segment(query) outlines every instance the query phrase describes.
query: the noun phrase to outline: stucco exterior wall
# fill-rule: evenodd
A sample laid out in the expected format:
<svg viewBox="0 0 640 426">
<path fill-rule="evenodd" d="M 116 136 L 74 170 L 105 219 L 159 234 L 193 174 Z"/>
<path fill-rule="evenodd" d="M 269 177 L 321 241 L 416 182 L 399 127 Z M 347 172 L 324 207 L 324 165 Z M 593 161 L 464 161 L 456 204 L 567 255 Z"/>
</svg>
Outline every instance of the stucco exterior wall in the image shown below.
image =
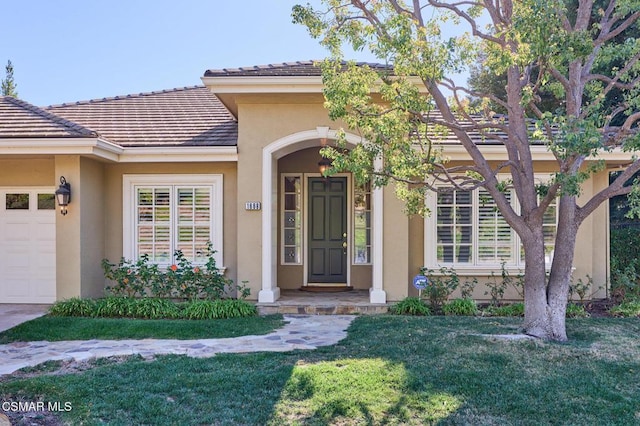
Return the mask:
<svg viewBox="0 0 640 426">
<path fill-rule="evenodd" d="M 105 166 L 105 174 L 104 185 L 106 197 L 105 202 L 105 257 L 113 263 L 118 261 L 123 256 L 123 174 L 143 174 L 156 175 L 175 174 L 223 174 L 223 245 L 224 265 L 218 265 L 226 267 L 226 276 L 236 282 L 238 278 L 237 259 L 237 227 L 236 164 L 229 162 L 217 162 L 213 163 L 151 163 L 109 164 Z"/>
<path fill-rule="evenodd" d="M 69 205 L 70 210 L 77 206 L 74 204 L 78 201 L 81 212 L 80 226 L 81 248 L 81 260 L 82 258 L 80 277 L 82 285 L 80 296 L 85 297 L 100 297 L 104 295 L 104 281 L 101 263 L 105 253 L 105 202 L 104 179 L 104 164 L 87 158 L 80 158 L 80 165 L 81 179 L 72 189 L 72 204 Z M 73 198 L 78 193 L 77 201 Z"/>
<path fill-rule="evenodd" d="M 9 158 L 0 159 L 0 186 L 52 186 L 60 183 L 54 175 L 55 169 L 55 161 L 53 157 L 28 158 L 22 157 Z"/>
<path fill-rule="evenodd" d="M 68 213 L 64 216 L 58 213 L 56 219 L 56 296 L 58 300 L 82 296 L 82 286 L 90 284 L 82 282 L 82 264 L 83 260 L 81 243 L 82 239 L 81 232 L 82 213 L 81 209 L 83 197 L 82 189 L 80 157 L 76 155 L 55 156 L 55 183 L 58 184 L 57 178 L 63 175 L 71 186 L 71 202 L 68 207 Z"/>
<path fill-rule="evenodd" d="M 274 217 L 278 217 L 277 205 L 272 206 L 262 200 L 262 160 L 263 148 L 277 140 L 300 131 L 314 129 L 319 126 L 337 126 L 328 119 L 326 111 L 322 105 L 322 95 L 271 96 L 246 95 L 237 97 L 239 131 L 238 144 L 239 157 L 238 164 L 238 223 L 243 224 L 238 230 L 238 280 L 247 281 L 251 289 L 251 298 L 256 298 L 262 286 L 262 250 L 267 248 L 262 246 L 262 217 L 260 211 L 245 211 L 244 204 L 248 201 L 263 201 L 263 209 L 272 208 Z M 277 191 L 277 181 L 274 181 L 273 190 Z M 277 268 L 277 255 L 272 265 Z"/>
<path fill-rule="evenodd" d="M 383 281 L 388 301 L 396 301 L 408 296 L 408 287 L 407 278 L 409 274 L 409 261 L 410 259 L 408 250 L 410 246 L 409 223 L 409 218 L 403 211 L 404 203 L 395 196 L 395 190 L 392 184 L 384 188 L 384 208 L 383 219 L 384 223 L 383 250 Z"/>
</svg>

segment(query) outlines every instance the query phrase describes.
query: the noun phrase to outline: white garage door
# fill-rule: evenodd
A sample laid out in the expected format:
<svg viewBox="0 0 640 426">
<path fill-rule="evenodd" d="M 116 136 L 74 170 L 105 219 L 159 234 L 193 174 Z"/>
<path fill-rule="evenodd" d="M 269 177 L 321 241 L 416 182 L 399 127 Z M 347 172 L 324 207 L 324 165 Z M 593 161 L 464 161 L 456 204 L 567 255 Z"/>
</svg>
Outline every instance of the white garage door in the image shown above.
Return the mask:
<svg viewBox="0 0 640 426">
<path fill-rule="evenodd" d="M 13 187 L 11 188 L 0 188 L 0 303 L 53 303 L 56 298 L 56 277 L 55 204 L 53 188 Z"/>
</svg>

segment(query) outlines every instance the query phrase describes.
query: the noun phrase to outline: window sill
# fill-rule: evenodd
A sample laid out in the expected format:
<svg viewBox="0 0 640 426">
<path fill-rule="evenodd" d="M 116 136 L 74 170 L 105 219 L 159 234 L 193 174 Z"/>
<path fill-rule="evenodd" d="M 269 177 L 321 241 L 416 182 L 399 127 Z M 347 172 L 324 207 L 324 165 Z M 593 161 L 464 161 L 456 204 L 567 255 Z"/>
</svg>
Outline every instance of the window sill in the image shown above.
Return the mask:
<svg viewBox="0 0 640 426">
<path fill-rule="evenodd" d="M 458 276 L 484 276 L 491 277 L 492 273 L 496 276 L 501 276 L 502 272 L 502 268 L 500 265 L 482 266 L 468 266 L 460 267 L 453 265 L 439 265 L 437 266 L 426 266 L 425 268 L 429 269 L 432 271 L 429 275 L 440 276 L 448 275 L 447 273 L 443 273 L 439 270 L 444 267 L 447 271 L 454 270 Z M 514 276 L 524 274 L 524 267 L 506 266 L 504 269 L 509 275 Z M 550 270 L 547 267 L 547 272 Z"/>
<path fill-rule="evenodd" d="M 491 277 L 492 275 L 500 277 L 502 273 L 502 268 L 500 265 L 494 266 L 470 266 L 458 267 L 454 265 L 439 265 L 435 266 L 422 266 L 432 271 L 430 275 L 437 276 L 449 275 L 440 271 L 441 268 L 445 268 L 447 271 L 454 270 L 458 276 L 482 276 Z M 505 266 L 504 270 L 511 276 L 524 275 L 524 266 L 520 267 L 512 266 Z M 545 269 L 548 275 L 552 265 L 547 265 Z M 576 268 L 572 267 L 572 273 Z"/>
<path fill-rule="evenodd" d="M 162 271 L 166 271 L 166 270 L 171 268 L 172 264 L 158 264 L 159 269 Z M 220 273 L 224 275 L 226 272 L 227 268 L 228 267 L 224 266 L 222 267 L 218 267 L 217 269 Z M 195 263 L 197 264 L 192 264 L 193 267 L 202 268 L 207 265 L 205 264 L 201 264 Z"/>
</svg>

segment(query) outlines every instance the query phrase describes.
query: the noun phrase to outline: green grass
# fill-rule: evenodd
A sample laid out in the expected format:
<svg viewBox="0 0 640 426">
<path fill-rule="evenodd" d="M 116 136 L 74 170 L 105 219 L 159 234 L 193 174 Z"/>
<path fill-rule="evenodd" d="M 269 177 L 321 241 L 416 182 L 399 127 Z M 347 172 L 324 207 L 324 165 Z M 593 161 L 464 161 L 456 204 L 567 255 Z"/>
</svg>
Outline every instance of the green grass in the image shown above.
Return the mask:
<svg viewBox="0 0 640 426">
<path fill-rule="evenodd" d="M 72 340 L 111 339 L 142 339 L 146 338 L 169 339 L 193 339 L 235 337 L 245 335 L 263 335 L 283 326 L 282 316 L 278 315 L 270 316 L 209 320 L 157 320 L 73 317 L 59 317 L 45 316 L 21 324 L 0 334 L 0 344 L 19 341 L 37 341 L 46 340 L 51 341 Z"/>
<path fill-rule="evenodd" d="M 528 340 L 504 341 L 480 335 L 517 333 L 522 320 L 511 318 L 450 317 L 402 317 L 386 316 L 359 316 L 352 325 L 347 338 L 336 345 L 315 350 L 283 353 L 224 354 L 208 359 L 196 359 L 180 356 L 162 356 L 151 362 L 136 357 L 122 363 L 98 366 L 78 374 L 41 376 L 28 379 L 13 378 L 0 384 L 0 394 L 6 399 L 35 399 L 72 402 L 73 411 L 62 414 L 63 420 L 75 424 L 170 424 L 263 425 L 302 424 L 307 425 L 350 424 L 527 425 L 554 424 L 591 425 L 596 424 L 621 425 L 638 424 L 640 417 L 638 375 L 640 371 L 640 319 L 584 318 L 568 320 L 569 342 L 563 344 Z"/>
</svg>

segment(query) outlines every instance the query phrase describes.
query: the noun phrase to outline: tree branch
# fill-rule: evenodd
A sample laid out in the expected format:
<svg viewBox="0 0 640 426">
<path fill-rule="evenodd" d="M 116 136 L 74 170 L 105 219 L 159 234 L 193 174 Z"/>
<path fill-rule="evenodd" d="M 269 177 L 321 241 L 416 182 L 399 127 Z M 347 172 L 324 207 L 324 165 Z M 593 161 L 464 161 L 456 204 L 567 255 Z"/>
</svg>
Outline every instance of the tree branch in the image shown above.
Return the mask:
<svg viewBox="0 0 640 426">
<path fill-rule="evenodd" d="M 471 5 L 484 7 L 485 5 L 474 2 L 462 2 L 449 4 L 434 0 L 428 0 L 429 4 L 436 8 L 450 10 L 469 24 L 472 30 L 472 34 L 484 40 L 500 45 L 504 45 L 505 41 L 480 31 L 476 21 L 464 11 L 457 6 L 462 5 Z"/>
<path fill-rule="evenodd" d="M 583 206 L 578 208 L 576 217 L 578 225 L 606 200 L 614 196 L 628 193 L 631 189 L 631 187 L 627 190 L 623 185 L 634 176 L 634 174 L 640 171 L 640 159 L 637 159 L 620 174 L 610 185 L 599 192 L 595 195 Z"/>
</svg>

